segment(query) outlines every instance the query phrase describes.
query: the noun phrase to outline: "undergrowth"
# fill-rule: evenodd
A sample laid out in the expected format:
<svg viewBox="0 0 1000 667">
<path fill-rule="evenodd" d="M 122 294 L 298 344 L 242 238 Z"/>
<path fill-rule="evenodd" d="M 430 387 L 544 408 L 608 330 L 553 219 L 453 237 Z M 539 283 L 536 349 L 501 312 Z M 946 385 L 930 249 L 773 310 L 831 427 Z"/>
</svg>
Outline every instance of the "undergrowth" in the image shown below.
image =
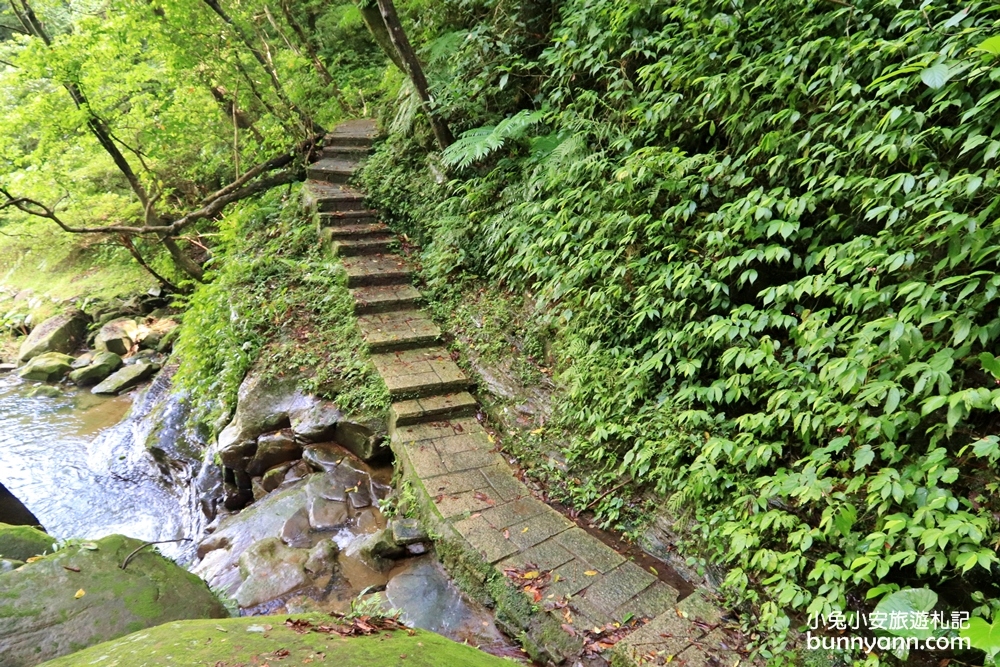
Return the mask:
<svg viewBox="0 0 1000 667">
<path fill-rule="evenodd" d="M 191 392 L 198 420 L 220 429 L 235 405 L 238 386 L 249 369 L 255 366 L 263 373 L 299 376 L 303 390 L 336 401 L 341 410 L 358 415 L 377 415 L 388 407 L 388 393 L 376 374 L 356 352 L 364 347 L 353 314 L 353 301 L 332 257 L 319 245 L 315 226 L 300 209 L 298 188 L 271 192 L 256 201 L 242 205 L 220 223 L 218 244 L 213 260 L 211 281 L 197 288 L 187 305 L 176 348 L 181 361 L 176 380 L 179 387 Z"/>
<path fill-rule="evenodd" d="M 1000 91 L 1000 27 L 995 6 L 907 1 L 827 2 L 678 0 L 664 4 L 570 1 L 550 10 L 550 25 L 517 25 L 493 3 L 451 3 L 423 23 L 436 82 L 457 127 L 480 124 L 441 156 L 452 168 L 450 183 L 430 189 L 420 133 L 390 139 L 373 165 L 404 155 L 406 168 L 365 182 L 380 205 L 422 229 L 424 276 L 438 292 L 468 276 L 537 298 L 539 326 L 558 330 L 554 376 L 560 387 L 553 426 L 571 435 L 563 450 L 571 469 L 582 470 L 575 502 L 614 524 L 624 495 L 648 493 L 697 528 L 702 557 L 728 565 L 727 591 L 753 609 L 762 655 L 779 662 L 789 630 L 809 613 L 870 610 L 879 599 L 903 587 L 928 587 L 940 593 L 940 607 L 990 618 L 1000 607 L 997 572 L 1000 365 L 995 356 L 1000 330 L 1000 224 L 997 219 Z M 460 93 L 485 81 L 518 91 L 507 98 L 466 98 Z M 449 56 L 431 57 L 438 39 L 454 45 Z M 411 177 L 425 185 L 411 189 L 399 180 Z M 632 487 L 604 496 L 623 479 Z"/>
</svg>

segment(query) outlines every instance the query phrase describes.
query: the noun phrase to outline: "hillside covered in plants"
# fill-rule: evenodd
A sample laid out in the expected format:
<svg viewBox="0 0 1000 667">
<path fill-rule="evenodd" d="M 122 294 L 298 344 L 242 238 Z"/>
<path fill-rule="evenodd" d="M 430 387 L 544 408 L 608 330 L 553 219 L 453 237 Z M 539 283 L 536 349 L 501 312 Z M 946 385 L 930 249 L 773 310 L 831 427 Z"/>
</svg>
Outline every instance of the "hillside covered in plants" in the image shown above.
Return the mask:
<svg viewBox="0 0 1000 667">
<path fill-rule="evenodd" d="M 725 563 L 725 589 L 748 606 L 751 628 L 764 628 L 770 656 L 788 628 L 801 628 L 808 614 L 871 610 L 881 597 L 904 587 L 926 587 L 939 594 L 944 607 L 990 618 L 999 607 L 997 495 L 1000 299 L 997 156 L 1000 152 L 1000 21 L 990 3 L 810 1 L 621 3 L 589 0 L 558 3 L 448 3 L 410 8 L 440 112 L 460 138 L 441 153 L 403 108 L 387 110 L 394 132 L 364 184 L 424 246 L 424 273 L 441 294 L 489 283 L 526 301 L 534 319 L 521 327 L 551 335 L 557 405 L 546 437 L 562 444 L 571 472 L 562 474 L 562 496 L 580 508 L 593 506 L 606 524 L 635 529 L 657 507 L 668 507 L 701 564 Z"/>
<path fill-rule="evenodd" d="M 383 136 L 358 182 L 416 259 L 434 311 L 447 330 L 469 329 L 494 356 L 512 356 L 521 381 L 550 387 L 544 422 L 504 443 L 552 497 L 633 538 L 658 518 L 672 523 L 681 556 L 696 570 L 717 577 L 757 656 L 773 664 L 801 664 L 803 653 L 789 653 L 812 616 L 871 612 L 889 594 L 929 588 L 940 611 L 1000 620 L 1000 209 L 1000 6 L 932 0 L 528 0 L 399 0 L 395 6 L 414 61 L 377 19 L 384 2 L 129 0 L 0 2 L 0 255 L 8 269 L 1 282 L 43 291 L 34 273 L 43 265 L 63 272 L 52 296 L 67 299 L 81 280 L 105 276 L 95 293 L 159 284 L 183 309 L 178 384 L 193 393 L 196 419 L 214 437 L 232 413 L 240 380 L 258 359 L 310 369 L 309 387 L 363 410 L 384 410 L 387 399 L 348 345 L 350 307 L 309 227 L 296 227 L 297 188 L 324 132 L 343 118 L 377 116 Z M 873 664 L 903 657 L 855 651 L 837 659 Z M 24 326 L 24 314 L 3 324 L 10 333 Z M 358 381 L 345 387 L 330 382 L 343 374 Z"/>
</svg>

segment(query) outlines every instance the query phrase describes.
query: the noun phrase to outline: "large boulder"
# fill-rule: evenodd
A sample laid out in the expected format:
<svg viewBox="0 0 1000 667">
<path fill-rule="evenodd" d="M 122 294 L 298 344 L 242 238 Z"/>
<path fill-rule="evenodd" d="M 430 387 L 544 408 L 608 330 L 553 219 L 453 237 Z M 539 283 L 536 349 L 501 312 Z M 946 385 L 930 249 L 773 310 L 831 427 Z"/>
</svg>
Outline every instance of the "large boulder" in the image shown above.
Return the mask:
<svg viewBox="0 0 1000 667">
<path fill-rule="evenodd" d="M 75 369 L 69 373 L 69 379 L 78 386 L 86 386 L 99 383 L 107 378 L 114 372 L 123 366 L 123 360 L 119 355 L 112 352 L 98 352 L 92 356 L 88 365 Z"/>
<path fill-rule="evenodd" d="M 218 435 L 218 451 L 223 464 L 230 468 L 245 470 L 256 450 L 256 440 L 262 434 L 289 426 L 289 410 L 295 409 L 302 402 L 302 395 L 297 388 L 296 378 L 266 375 L 252 370 L 244 379 L 238 391 L 238 400 L 233 420 Z"/>
<path fill-rule="evenodd" d="M 30 526 L 0 523 L 0 558 L 23 561 L 35 556 L 52 552 L 56 542 L 54 538 L 42 531 Z"/>
<path fill-rule="evenodd" d="M 19 363 L 24 363 L 42 354 L 49 352 L 72 353 L 80 344 L 86 335 L 86 324 L 83 313 L 75 312 L 52 317 L 44 321 L 33 330 L 21 345 L 19 349 L 18 359 Z"/>
<path fill-rule="evenodd" d="M 54 382 L 62 379 L 71 369 L 74 358 L 68 355 L 57 352 L 48 352 L 34 357 L 24 366 L 18 370 L 18 375 L 24 379 Z"/>
<path fill-rule="evenodd" d="M 139 337 L 139 325 L 131 318 L 119 318 L 111 321 L 103 325 L 95 337 L 94 346 L 98 351 L 112 352 L 119 355 L 126 355 Z"/>
<path fill-rule="evenodd" d="M 122 368 L 95 386 L 91 391 L 95 394 L 115 395 L 139 385 L 159 369 L 159 365 L 146 362 L 139 362 Z"/>
<path fill-rule="evenodd" d="M 115 534 L 95 542 L 70 546 L 11 572 L 0 574 L 0 650 L 4 667 L 26 667 L 146 628 L 181 619 L 224 618 L 230 614 L 201 580 L 150 548 L 140 549 L 144 542 Z M 122 570 L 122 565 L 131 554 L 128 566 Z"/>
<path fill-rule="evenodd" d="M 298 378 L 290 375 L 282 376 L 267 375 L 257 369 L 247 374 L 238 391 L 238 401 L 233 420 L 219 433 L 217 450 L 224 465 L 235 470 L 248 470 L 254 460 L 258 447 L 258 438 L 264 434 L 289 428 L 296 441 L 308 443 L 333 440 L 344 417 L 334 403 L 303 393 L 298 387 Z M 364 440 L 367 446 L 368 434 L 359 435 L 352 432 L 352 442 Z M 276 462 L 250 474 L 259 474 Z M 366 446 L 359 446 L 360 451 L 367 451 Z"/>
<path fill-rule="evenodd" d="M 431 667 L 452 666 L 473 667 L 510 667 L 515 663 L 424 630 L 380 632 L 367 636 L 344 638 L 324 632 L 301 632 L 319 626 L 329 626 L 344 622 L 319 613 L 291 616 L 230 618 L 221 620 L 172 622 L 83 650 L 75 654 L 44 663 L 43 667 L 79 667 L 84 664 L 106 667 L 187 667 L 209 665 L 332 665 L 376 667 Z"/>
</svg>

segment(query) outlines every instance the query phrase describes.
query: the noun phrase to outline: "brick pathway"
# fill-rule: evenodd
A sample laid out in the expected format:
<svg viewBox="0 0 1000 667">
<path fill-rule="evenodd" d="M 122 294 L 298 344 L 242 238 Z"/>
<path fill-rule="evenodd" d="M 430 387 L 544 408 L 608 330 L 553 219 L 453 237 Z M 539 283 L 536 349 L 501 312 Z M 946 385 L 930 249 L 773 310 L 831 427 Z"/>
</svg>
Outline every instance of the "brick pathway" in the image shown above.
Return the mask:
<svg viewBox="0 0 1000 667">
<path fill-rule="evenodd" d="M 530 568 L 550 572 L 544 599 L 568 605 L 542 613 L 521 629 L 543 636 L 554 627 L 567 641 L 534 640 L 544 658 L 554 662 L 575 657 L 563 647 L 582 647 L 582 631 L 633 616 L 655 619 L 616 645 L 616 654 L 626 663 L 696 665 L 708 664 L 726 637 L 711 627 L 718 624 L 718 613 L 697 594 L 678 604 L 676 591 L 583 530 L 533 495 L 516 477 L 474 415 L 478 404 L 469 392 L 472 383 L 440 341 L 441 331 L 420 309 L 421 293 L 412 286 L 413 270 L 405 258 L 392 252 L 394 240 L 389 229 L 365 205 L 363 195 L 346 184 L 370 147 L 375 125 L 364 120 L 339 125 L 327 138 L 322 159 L 310 166 L 305 198 L 319 221 L 321 235 L 341 259 L 354 300 L 358 323 L 374 363 L 393 399 L 390 416 L 390 444 L 406 477 L 426 495 L 426 521 L 444 538 L 456 540 L 494 568 Z M 567 626 L 577 629 L 576 637 L 564 633 Z M 734 655 L 723 658 L 732 665 Z"/>
</svg>

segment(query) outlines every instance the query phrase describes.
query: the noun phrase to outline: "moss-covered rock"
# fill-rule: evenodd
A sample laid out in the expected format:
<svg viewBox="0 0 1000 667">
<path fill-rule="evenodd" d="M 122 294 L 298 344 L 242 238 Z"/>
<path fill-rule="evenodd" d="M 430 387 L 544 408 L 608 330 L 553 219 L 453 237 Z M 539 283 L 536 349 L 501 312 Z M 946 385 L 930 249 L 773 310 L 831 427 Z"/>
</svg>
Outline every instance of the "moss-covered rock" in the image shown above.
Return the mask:
<svg viewBox="0 0 1000 667">
<path fill-rule="evenodd" d="M 30 526 L 0 523 L 0 558 L 23 561 L 31 557 L 52 551 L 56 541 L 53 537 L 38 529 Z"/>
<path fill-rule="evenodd" d="M 85 386 L 99 383 L 123 366 L 123 359 L 118 355 L 111 352 L 98 352 L 93 355 L 89 364 L 77 368 L 69 373 L 69 379 L 78 386 Z"/>
<path fill-rule="evenodd" d="M 34 357 L 24 366 L 18 370 L 18 376 L 28 380 L 51 381 L 60 381 L 71 369 L 74 358 L 58 352 L 48 352 Z"/>
<path fill-rule="evenodd" d="M 0 643 L 4 667 L 26 667 L 146 628 L 174 620 L 228 617 L 227 611 L 201 580 L 150 548 L 140 550 L 123 570 L 121 566 L 127 557 L 144 543 L 116 534 L 92 543 L 64 547 L 55 553 L 8 573 L 0 574 Z"/>
<path fill-rule="evenodd" d="M 434 667 L 451 666 L 474 667 L 505 667 L 513 663 L 429 632 L 400 630 L 359 637 L 343 638 L 337 634 L 310 632 L 298 634 L 285 625 L 286 615 L 276 617 L 251 617 L 226 619 L 221 621 L 184 621 L 170 623 L 96 646 L 72 655 L 44 663 L 43 667 L 76 667 L 80 665 L 98 664 L 104 667 L 202 667 L 206 665 L 230 665 L 273 664 L 277 665 L 332 664 L 348 667 Z M 317 625 L 331 625 L 337 621 L 327 616 L 313 614 L 291 616 Z"/>
<path fill-rule="evenodd" d="M 82 341 L 86 333 L 86 325 L 83 314 L 78 312 L 74 312 L 52 317 L 44 321 L 36 327 L 20 346 L 18 356 L 18 361 L 24 363 L 42 354 L 49 352 L 71 353 Z"/>
<path fill-rule="evenodd" d="M 124 367 L 112 374 L 93 388 L 91 393 L 98 394 L 116 395 L 138 385 L 144 381 L 159 369 L 159 365 L 141 361 Z"/>
</svg>

